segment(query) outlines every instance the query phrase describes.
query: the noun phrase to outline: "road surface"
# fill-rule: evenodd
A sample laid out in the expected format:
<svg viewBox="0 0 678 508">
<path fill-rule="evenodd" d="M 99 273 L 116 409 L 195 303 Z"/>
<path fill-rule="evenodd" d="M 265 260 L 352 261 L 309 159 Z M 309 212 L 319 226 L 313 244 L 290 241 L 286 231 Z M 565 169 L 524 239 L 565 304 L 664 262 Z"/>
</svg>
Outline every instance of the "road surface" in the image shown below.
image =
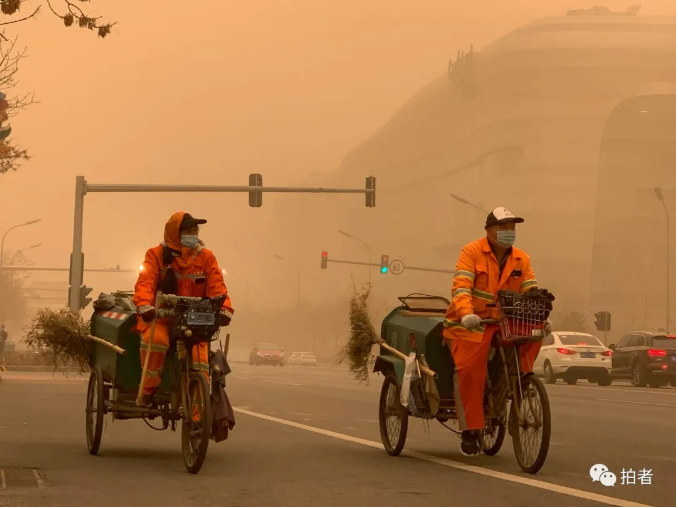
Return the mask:
<svg viewBox="0 0 678 508">
<path fill-rule="evenodd" d="M 509 437 L 496 457 L 465 458 L 458 452 L 459 438 L 437 423 L 411 419 L 404 457 L 389 457 L 381 447 L 377 419 L 377 403 L 382 378 L 374 375 L 369 386 L 356 384 L 343 368 L 251 366 L 234 363 L 227 390 L 236 409 L 237 424 L 227 442 L 210 445 L 205 465 L 198 475 L 189 475 L 183 468 L 179 433 L 153 431 L 140 421 L 107 421 L 99 457 L 87 454 L 84 430 L 86 381 L 79 377 L 36 373 L 3 372 L 0 387 L 0 485 L 0 505 L 171 506 L 183 505 L 230 506 L 599 506 L 674 505 L 676 501 L 676 426 L 675 389 L 634 388 L 618 381 L 608 388 L 581 382 L 574 387 L 559 383 L 548 387 L 553 417 L 551 448 L 545 466 L 537 476 L 523 474 L 516 463 Z M 605 464 L 619 479 L 613 488 L 591 481 L 589 470 L 595 464 Z M 622 470 L 652 470 L 651 484 L 621 485 Z"/>
</svg>

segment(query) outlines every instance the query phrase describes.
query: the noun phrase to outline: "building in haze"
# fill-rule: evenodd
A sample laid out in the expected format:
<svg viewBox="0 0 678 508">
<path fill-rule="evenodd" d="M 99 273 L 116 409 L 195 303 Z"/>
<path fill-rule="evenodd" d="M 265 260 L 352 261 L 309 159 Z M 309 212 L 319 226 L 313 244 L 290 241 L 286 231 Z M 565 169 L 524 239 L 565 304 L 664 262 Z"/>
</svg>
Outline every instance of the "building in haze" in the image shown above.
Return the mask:
<svg viewBox="0 0 678 508">
<path fill-rule="evenodd" d="M 305 204 L 280 203 L 280 216 L 294 222 L 294 216 L 314 222 L 321 234 L 314 235 L 317 245 L 300 232 L 298 242 L 318 256 L 339 228 L 369 241 L 375 261 L 382 252 L 417 265 L 453 268 L 461 246 L 483 235 L 484 212 L 449 197 L 452 193 L 486 210 L 502 205 L 527 219 L 519 229 L 518 245 L 529 252 L 541 284 L 554 290 L 558 307 L 590 314 L 605 309 L 613 313 L 613 339 L 631 329 L 655 329 L 665 324 L 667 229 L 663 206 L 653 189 L 661 187 L 669 212 L 671 231 L 675 231 L 675 95 L 676 57 L 675 18 L 613 13 L 606 9 L 593 9 L 534 21 L 473 52 L 470 64 L 438 78 L 415 95 L 377 132 L 347 155 L 339 168 L 324 178 L 324 184 L 356 187 L 369 175 L 377 176 L 377 208 L 368 210 L 359 203 L 329 197 L 335 208 L 311 214 Z M 421 290 L 435 286 L 448 295 L 451 277 L 406 273 L 399 277 L 380 278 L 376 290 L 389 293 Z M 671 233 L 670 266 L 675 267 L 675 238 Z M 675 295 L 675 273 L 670 273 L 671 296 Z M 675 323 L 675 302 L 671 302 L 671 323 Z"/>
</svg>

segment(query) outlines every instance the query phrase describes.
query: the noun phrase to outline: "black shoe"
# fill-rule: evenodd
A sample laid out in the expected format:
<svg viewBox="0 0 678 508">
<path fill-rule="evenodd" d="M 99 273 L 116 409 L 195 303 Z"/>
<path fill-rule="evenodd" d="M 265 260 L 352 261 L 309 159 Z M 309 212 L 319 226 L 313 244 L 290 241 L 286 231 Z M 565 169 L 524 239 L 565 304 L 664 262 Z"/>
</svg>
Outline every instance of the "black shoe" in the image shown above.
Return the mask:
<svg viewBox="0 0 678 508">
<path fill-rule="evenodd" d="M 142 399 L 142 406 L 147 408 L 151 408 L 153 405 L 153 394 L 149 393 L 144 393 Z"/>
<path fill-rule="evenodd" d="M 475 456 L 479 454 L 479 448 L 477 439 L 475 431 L 470 431 L 462 431 L 461 438 L 461 446 L 460 444 L 461 453 L 466 456 Z"/>
</svg>

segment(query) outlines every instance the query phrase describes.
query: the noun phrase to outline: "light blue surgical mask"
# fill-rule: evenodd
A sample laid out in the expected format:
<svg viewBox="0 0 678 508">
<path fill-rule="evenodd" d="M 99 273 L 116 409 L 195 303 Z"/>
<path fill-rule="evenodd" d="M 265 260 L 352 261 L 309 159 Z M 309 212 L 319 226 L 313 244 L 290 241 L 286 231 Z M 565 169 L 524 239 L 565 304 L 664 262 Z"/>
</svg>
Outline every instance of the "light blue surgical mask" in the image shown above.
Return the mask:
<svg viewBox="0 0 678 508">
<path fill-rule="evenodd" d="M 497 232 L 497 243 L 501 246 L 506 248 L 511 247 L 514 243 L 516 239 L 516 232 L 513 230 L 501 230 Z"/>
<path fill-rule="evenodd" d="M 191 249 L 197 246 L 199 242 L 199 238 L 198 235 L 181 235 L 181 245 Z"/>
</svg>

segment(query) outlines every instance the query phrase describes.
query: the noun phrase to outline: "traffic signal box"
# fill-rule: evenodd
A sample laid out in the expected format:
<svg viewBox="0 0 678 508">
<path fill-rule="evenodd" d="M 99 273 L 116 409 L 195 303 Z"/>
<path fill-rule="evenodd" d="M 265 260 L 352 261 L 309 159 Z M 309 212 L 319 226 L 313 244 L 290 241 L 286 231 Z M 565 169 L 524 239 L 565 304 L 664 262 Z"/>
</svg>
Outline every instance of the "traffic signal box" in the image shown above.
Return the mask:
<svg viewBox="0 0 678 508">
<path fill-rule="evenodd" d="M 383 255 L 382 254 L 381 259 L 380 273 L 384 274 L 388 274 L 389 270 L 389 256 L 387 255 Z"/>
</svg>

